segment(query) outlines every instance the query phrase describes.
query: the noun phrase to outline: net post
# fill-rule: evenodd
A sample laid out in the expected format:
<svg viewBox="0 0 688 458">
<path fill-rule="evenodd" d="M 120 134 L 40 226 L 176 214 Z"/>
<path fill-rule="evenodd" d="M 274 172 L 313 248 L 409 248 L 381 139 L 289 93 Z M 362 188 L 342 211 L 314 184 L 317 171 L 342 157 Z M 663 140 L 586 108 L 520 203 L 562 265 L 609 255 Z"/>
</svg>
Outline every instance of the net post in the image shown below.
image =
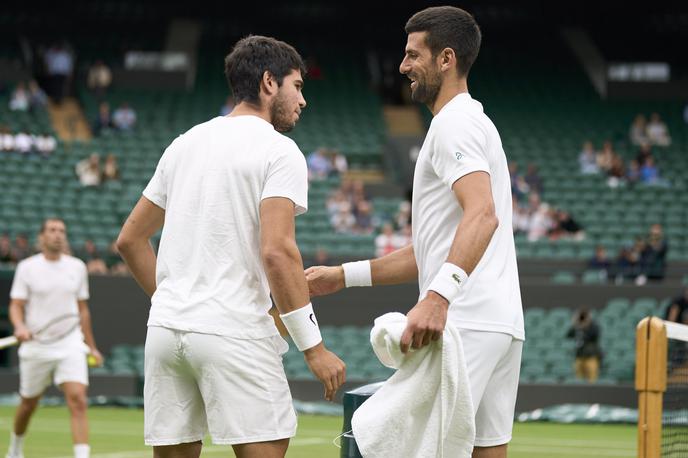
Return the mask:
<svg viewBox="0 0 688 458">
<path fill-rule="evenodd" d="M 661 452 L 662 404 L 663 394 L 666 390 L 667 380 L 667 336 L 666 329 L 662 320 L 656 317 L 647 317 L 639 322 L 636 331 L 636 363 L 635 388 L 638 393 L 638 458 L 660 458 Z"/>
</svg>

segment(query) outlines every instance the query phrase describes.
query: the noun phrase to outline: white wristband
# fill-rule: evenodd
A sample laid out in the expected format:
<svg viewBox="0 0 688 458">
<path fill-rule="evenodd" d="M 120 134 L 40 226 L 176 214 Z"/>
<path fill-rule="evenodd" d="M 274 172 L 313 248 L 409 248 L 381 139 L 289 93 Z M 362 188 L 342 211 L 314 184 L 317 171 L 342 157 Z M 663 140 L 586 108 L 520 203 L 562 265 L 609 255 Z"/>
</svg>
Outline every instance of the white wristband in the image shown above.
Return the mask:
<svg viewBox="0 0 688 458">
<path fill-rule="evenodd" d="M 372 280 L 371 265 L 369 260 L 352 262 L 342 264 L 344 272 L 345 282 L 345 287 L 353 287 L 372 286 Z"/>
<path fill-rule="evenodd" d="M 468 278 L 468 274 L 462 269 L 456 265 L 451 263 L 445 262 L 441 267 L 438 273 L 431 283 L 428 289 L 433 291 L 444 297 L 450 304 L 458 297 L 461 288 Z"/>
<path fill-rule="evenodd" d="M 322 339 L 318 324 L 313 310 L 312 303 L 308 304 L 296 310 L 284 314 L 280 314 L 281 319 L 288 331 L 299 351 L 304 351 L 320 343 Z"/>
</svg>

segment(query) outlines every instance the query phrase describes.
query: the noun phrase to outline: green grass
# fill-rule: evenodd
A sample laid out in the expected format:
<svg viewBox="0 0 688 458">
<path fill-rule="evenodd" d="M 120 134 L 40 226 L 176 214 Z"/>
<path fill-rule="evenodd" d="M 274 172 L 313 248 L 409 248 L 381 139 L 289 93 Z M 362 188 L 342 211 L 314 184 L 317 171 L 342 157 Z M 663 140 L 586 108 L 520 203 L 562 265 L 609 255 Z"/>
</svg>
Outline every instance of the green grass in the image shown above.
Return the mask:
<svg viewBox="0 0 688 458">
<path fill-rule="evenodd" d="M 635 457 L 636 443 L 636 428 L 630 425 L 570 425 L 543 423 L 515 424 L 513 441 L 510 446 L 509 458 L 528 458 Z M 143 411 L 117 408 L 91 408 L 89 412 L 91 431 L 92 458 L 140 458 L 153 456 L 151 449 L 143 445 L 142 431 L 143 427 Z M 32 420 L 25 447 L 25 457 L 30 458 L 71 458 L 72 453 L 68 414 L 64 407 L 41 407 Z M 292 439 L 287 458 L 339 458 L 339 451 L 331 442 L 340 433 L 342 421 L 340 417 L 301 415 L 299 419 L 299 430 L 296 438 Z M 0 407 L 0 457 L 5 455 L 14 409 L 10 407 Z M 207 445 L 201 456 L 233 457 L 230 447 Z"/>
</svg>

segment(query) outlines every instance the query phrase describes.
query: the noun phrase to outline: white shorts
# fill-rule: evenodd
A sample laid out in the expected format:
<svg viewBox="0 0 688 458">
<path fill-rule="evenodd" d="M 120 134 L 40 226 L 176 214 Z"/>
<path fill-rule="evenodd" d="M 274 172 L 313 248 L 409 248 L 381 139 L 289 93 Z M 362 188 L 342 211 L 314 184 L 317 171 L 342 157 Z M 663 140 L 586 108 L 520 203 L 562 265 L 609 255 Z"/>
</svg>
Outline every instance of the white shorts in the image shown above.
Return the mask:
<svg viewBox="0 0 688 458">
<path fill-rule="evenodd" d="M 296 416 L 281 357 L 288 350 L 288 344 L 279 336 L 251 340 L 173 330 L 151 325 L 148 329 L 145 347 L 144 428 L 145 444 L 155 446 L 170 445 L 199 441 L 209 432 L 214 444 L 238 444 L 269 441 L 293 437 L 296 432 Z"/>
<path fill-rule="evenodd" d="M 510 335 L 504 333 L 459 329 L 462 341 L 475 412 L 476 433 L 475 446 L 487 447 L 505 444 L 511 440 L 520 371 L 521 355 L 523 342 L 515 339 Z"/>
<path fill-rule="evenodd" d="M 19 360 L 20 378 L 20 385 L 19 392 L 22 397 L 27 398 L 33 398 L 39 396 L 53 383 L 58 386 L 66 382 L 75 382 L 88 386 L 88 376 L 87 357 L 85 353 L 80 351 L 76 351 L 65 358 L 57 359 L 44 359 L 24 358 L 20 356 Z"/>
</svg>

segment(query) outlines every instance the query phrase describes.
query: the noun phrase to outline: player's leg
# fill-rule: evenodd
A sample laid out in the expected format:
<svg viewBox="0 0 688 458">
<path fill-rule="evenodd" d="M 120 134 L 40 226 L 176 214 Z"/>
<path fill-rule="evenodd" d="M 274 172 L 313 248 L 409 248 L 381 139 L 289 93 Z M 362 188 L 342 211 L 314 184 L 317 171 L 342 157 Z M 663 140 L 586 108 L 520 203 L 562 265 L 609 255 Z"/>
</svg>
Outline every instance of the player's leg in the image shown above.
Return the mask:
<svg viewBox="0 0 688 458">
<path fill-rule="evenodd" d="M 289 347 L 280 336 L 257 339 L 240 339 L 200 334 L 189 334 L 189 360 L 193 367 L 206 408 L 209 432 L 214 443 L 232 445 L 239 457 L 259 457 L 282 458 L 286 452 L 290 438 L 296 434 L 296 417 L 288 384 L 282 363 L 282 355 Z"/>
<path fill-rule="evenodd" d="M 232 446 L 237 458 L 282 458 L 285 456 L 289 443 L 289 439 L 284 439 L 273 441 L 256 443 L 240 444 L 234 445 Z"/>
<path fill-rule="evenodd" d="M 505 458 L 507 454 L 507 445 L 511 438 L 513 419 L 520 369 L 522 342 L 515 340 L 508 334 L 460 329 L 475 412 L 476 435 L 473 458 Z"/>
<path fill-rule="evenodd" d="M 88 458 L 90 454 L 90 448 L 88 444 L 89 432 L 87 413 L 87 401 L 88 371 L 86 353 L 77 350 L 59 361 L 56 366 L 54 376 L 54 382 L 63 392 L 70 415 L 70 420 L 75 458 Z"/>
<path fill-rule="evenodd" d="M 55 364 L 53 361 L 43 361 L 23 358 L 19 357 L 20 383 L 19 393 L 21 397 L 20 403 L 16 411 L 14 421 L 13 430 L 11 434 L 7 458 L 23 457 L 23 447 L 24 437 L 27 431 L 30 420 L 38 405 L 40 399 L 45 389 L 50 385 Z"/>
<path fill-rule="evenodd" d="M 187 361 L 186 333 L 176 331 L 161 327 L 149 327 L 145 344 L 144 423 L 144 435 L 145 443 L 154 447 L 154 458 L 197 458 L 200 454 L 202 446 L 201 442 L 206 433 L 207 427 L 205 408 L 196 381 Z"/>
</svg>

